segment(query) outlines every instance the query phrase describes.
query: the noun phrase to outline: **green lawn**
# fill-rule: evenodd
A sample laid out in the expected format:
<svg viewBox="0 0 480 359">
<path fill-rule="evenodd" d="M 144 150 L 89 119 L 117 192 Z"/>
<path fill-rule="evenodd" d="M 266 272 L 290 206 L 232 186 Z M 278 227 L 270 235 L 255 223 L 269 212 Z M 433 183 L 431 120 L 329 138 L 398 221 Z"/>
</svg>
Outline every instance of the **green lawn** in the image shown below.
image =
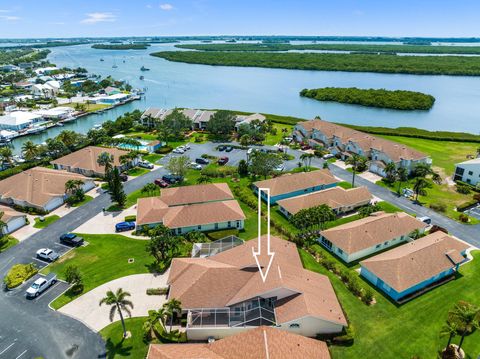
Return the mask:
<svg viewBox="0 0 480 359">
<path fill-rule="evenodd" d="M 142 160 L 147 161 L 153 164 L 156 164 L 158 160 L 160 160 L 163 156 L 159 154 L 153 153 L 150 154 L 142 156 Z"/>
<path fill-rule="evenodd" d="M 355 341 L 353 345 L 348 347 L 334 346 L 330 347 L 333 358 L 354 359 L 365 357 L 374 350 L 376 358 L 433 358 L 437 358 L 437 351 L 446 345 L 447 338 L 440 338 L 439 333 L 445 322 L 448 310 L 459 300 L 465 300 L 480 306 L 478 273 L 480 272 L 480 251 L 473 252 L 475 260 L 461 267 L 459 278 L 433 290 L 399 307 L 388 300 L 381 294 L 375 291 L 376 304 L 367 306 L 354 296 L 337 277 L 316 262 L 311 255 L 300 249 L 300 254 L 305 267 L 310 270 L 324 274 L 330 278 L 340 302 L 355 332 Z M 480 350 L 480 332 L 477 331 L 465 338 L 464 348 L 470 358 L 476 358 Z M 458 336 L 453 342 L 458 343 Z"/>
<path fill-rule="evenodd" d="M 93 201 L 93 197 L 88 195 L 85 195 L 84 200 L 80 202 L 73 204 L 72 207 L 78 207 L 83 205 L 91 201 L 92 199 Z"/>
<path fill-rule="evenodd" d="M 127 175 L 135 177 L 143 175 L 149 172 L 151 170 L 144 168 L 139 167 L 135 167 L 130 169 L 126 172 L 127 174 Z"/>
<path fill-rule="evenodd" d="M 433 183 L 433 188 L 426 188 L 427 196 L 419 196 L 418 201 L 424 206 L 429 207 L 431 203 L 436 204 L 442 203 L 446 205 L 446 211 L 441 213 L 448 217 L 458 221 L 460 213 L 455 210 L 456 206 L 471 200 L 473 195 L 466 195 L 458 193 L 455 189 L 455 187 L 450 187 L 446 184 L 438 185 Z M 383 181 L 378 181 L 377 184 L 378 185 L 388 188 L 395 192 L 398 190 L 398 183 L 391 185 Z M 403 185 L 402 188 L 413 188 L 413 180 L 411 180 Z M 480 221 L 471 216 L 469 224 L 478 224 Z"/>
<path fill-rule="evenodd" d="M 19 243 L 18 239 L 17 239 L 10 235 L 4 235 L 0 240 L 0 253 L 5 251 L 11 247 L 12 247 Z"/>
<path fill-rule="evenodd" d="M 388 136 L 382 135 L 381 137 L 404 144 L 417 150 L 430 155 L 432 159 L 432 164 L 434 168 L 441 169 L 440 174 L 443 177 L 452 175 L 455 167 L 455 163 L 461 162 L 467 160 L 466 155 L 476 155 L 476 150 L 479 146 L 479 143 L 463 142 L 439 141 L 417 138 L 413 138 L 398 136 Z"/>
<path fill-rule="evenodd" d="M 66 266 L 73 265 L 78 266 L 83 277 L 84 285 L 84 293 L 102 284 L 117 278 L 133 274 L 146 273 L 150 271 L 150 267 L 153 263 L 153 258 L 145 251 L 146 241 L 133 239 L 120 235 L 113 234 L 105 235 L 79 234 L 84 238 L 88 245 L 73 249 L 54 263 L 42 270 L 42 273 L 46 274 L 50 272 L 54 272 L 58 274 L 59 278 L 64 279 Z M 77 297 L 77 296 L 67 292 L 55 300 L 52 305 L 56 310 Z M 127 263 L 130 258 L 134 259 L 134 263 Z"/>
<path fill-rule="evenodd" d="M 56 221 L 61 217 L 57 215 L 52 215 L 43 217 L 44 219 L 44 221 L 40 221 L 40 217 L 37 217 L 33 220 L 35 220 L 35 224 L 32 226 L 35 228 L 41 229 L 45 228 L 51 224 Z"/>
<path fill-rule="evenodd" d="M 266 145 L 273 145 L 271 146 L 278 144 L 282 139 L 284 135 L 285 134 L 290 135 L 292 131 L 293 126 L 291 125 L 277 123 L 273 123 L 273 129 L 274 127 L 277 131 L 278 132 L 274 135 L 270 134 L 270 133 L 266 135 L 265 141 L 263 143 Z M 281 131 L 283 130 L 281 129 L 288 129 L 285 133 Z"/>
<path fill-rule="evenodd" d="M 107 354 L 106 358 L 111 359 L 118 358 L 145 359 L 148 349 L 148 343 L 145 342 L 143 338 L 143 331 L 142 327 L 146 317 L 138 317 L 136 318 L 129 318 L 125 320 L 127 331 L 131 332 L 131 337 L 127 339 L 123 339 L 123 329 L 120 321 L 113 322 L 99 332 L 106 343 Z"/>
<path fill-rule="evenodd" d="M 110 105 L 102 104 L 86 104 L 85 112 L 93 112 L 99 110 L 105 109 L 111 107 Z M 73 103 L 67 103 L 61 105 L 64 106 L 75 108 L 76 104 L 76 103 L 71 102 Z"/>
</svg>

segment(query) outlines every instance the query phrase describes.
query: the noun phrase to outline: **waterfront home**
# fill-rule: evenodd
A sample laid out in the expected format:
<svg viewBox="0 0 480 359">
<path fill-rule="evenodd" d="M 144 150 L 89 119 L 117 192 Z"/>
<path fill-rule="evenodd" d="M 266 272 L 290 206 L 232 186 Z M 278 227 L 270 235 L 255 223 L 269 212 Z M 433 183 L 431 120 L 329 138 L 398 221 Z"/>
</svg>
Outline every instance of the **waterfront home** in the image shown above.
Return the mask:
<svg viewBox="0 0 480 359">
<path fill-rule="evenodd" d="M 173 344 L 151 344 L 148 351 L 147 359 L 163 359 L 178 358 L 201 359 L 256 359 L 261 358 L 284 359 L 304 359 L 308 358 L 323 359 L 330 359 L 329 351 L 325 342 L 290 333 L 270 326 L 262 326 L 216 341 L 205 343 Z"/>
<path fill-rule="evenodd" d="M 293 215 L 304 209 L 310 208 L 322 205 L 327 205 L 338 215 L 353 211 L 360 207 L 364 206 L 370 203 L 372 196 L 366 187 L 360 187 L 348 189 L 345 189 L 339 186 L 312 193 L 289 198 L 278 201 L 279 211 L 288 218 Z"/>
<path fill-rule="evenodd" d="M 403 212 L 391 213 L 377 212 L 365 218 L 354 221 L 322 231 L 319 240 L 323 246 L 347 263 L 360 259 L 412 239 L 412 234 L 416 231 L 423 232 L 428 225 Z"/>
<path fill-rule="evenodd" d="M 27 90 L 31 90 L 31 89 L 34 84 L 32 82 L 24 81 L 20 81 L 16 83 L 13 85 L 17 88 Z"/>
<path fill-rule="evenodd" d="M 462 162 L 455 165 L 454 181 L 461 181 L 469 184 L 473 186 L 478 186 L 480 183 L 480 157 L 463 162 Z"/>
<path fill-rule="evenodd" d="M 192 129 L 197 130 L 205 130 L 209 121 L 216 111 L 209 111 L 189 109 L 187 109 L 182 111 L 182 113 L 190 119 L 191 119 L 192 123 Z"/>
<path fill-rule="evenodd" d="M 0 71 L 3 72 L 12 72 L 19 71 L 20 69 L 18 66 L 11 64 L 0 65 Z"/>
<path fill-rule="evenodd" d="M 162 109 L 163 108 L 148 107 L 143 113 L 140 119 L 139 123 L 144 126 L 149 128 L 153 128 L 164 119 L 165 116 L 172 112 L 172 110 Z"/>
<path fill-rule="evenodd" d="M 0 202 L 9 205 L 14 205 L 22 207 L 31 207 L 45 212 L 50 211 L 62 205 L 67 197 L 65 190 L 65 183 L 70 180 L 80 180 L 84 182 L 83 189 L 86 192 L 95 187 L 93 180 L 78 174 L 41 167 L 36 167 L 24 171 L 0 181 Z"/>
<path fill-rule="evenodd" d="M 26 224 L 26 214 L 17 211 L 10 207 L 4 205 L 0 205 L 0 211 L 1 215 L 0 220 L 6 225 L 2 229 L 3 234 L 9 234 L 22 227 Z"/>
<path fill-rule="evenodd" d="M 108 96 L 104 96 L 92 97 L 91 100 L 98 104 L 115 105 L 117 105 L 127 100 L 130 96 L 131 95 L 123 93 L 119 93 L 117 94 L 110 95 Z"/>
<path fill-rule="evenodd" d="M 80 174 L 91 177 L 103 177 L 105 174 L 105 167 L 100 165 L 98 162 L 98 157 L 103 153 L 107 153 L 113 156 L 113 166 L 117 167 L 120 171 L 122 171 L 134 166 L 139 162 L 139 158 L 132 159 L 125 163 L 121 163 L 121 157 L 128 155 L 129 151 L 123 150 L 116 148 L 109 148 L 94 146 L 89 146 L 52 161 L 51 163 L 55 169 L 67 171 Z"/>
<path fill-rule="evenodd" d="M 59 81 L 53 80 L 49 80 L 51 81 L 48 81 L 43 84 L 36 84 L 32 85 L 31 89 L 31 93 L 33 96 L 45 98 L 54 98 L 58 93 L 60 89 L 61 85 Z"/>
<path fill-rule="evenodd" d="M 295 244 L 271 235 L 270 242 L 271 250 L 275 253 L 269 272 L 264 282 L 259 272 L 257 264 L 252 254 L 253 250 L 266 251 L 266 236 L 262 236 L 262 249 L 258 248 L 258 240 L 247 241 L 243 244 L 206 258 L 176 258 L 172 261 L 167 282 L 169 289 L 167 299 L 174 298 L 181 301 L 183 313 L 187 316 L 186 332 L 189 340 L 205 340 L 210 337 L 218 339 L 250 330 L 263 325 L 272 326 L 293 333 L 311 337 L 321 334 L 341 332 L 347 323 L 330 281 L 326 276 L 304 269 Z M 258 256 L 258 261 L 264 269 L 268 266 L 269 256 Z"/>
<path fill-rule="evenodd" d="M 239 127 L 242 125 L 250 125 L 252 122 L 257 121 L 261 123 L 265 122 L 266 118 L 264 115 L 257 113 L 253 113 L 255 114 L 247 115 L 240 115 L 236 116 L 236 121 L 235 128 L 238 132 Z"/>
<path fill-rule="evenodd" d="M 109 96 L 112 95 L 119 94 L 123 91 L 115 87 L 109 86 L 102 91 Z"/>
<path fill-rule="evenodd" d="M 47 109 L 42 109 L 34 111 L 35 114 L 39 115 L 45 119 L 58 121 L 59 120 L 63 120 L 68 118 L 72 116 L 75 111 L 72 107 L 64 106 L 60 106 L 58 107 Z"/>
<path fill-rule="evenodd" d="M 431 164 L 431 158 L 427 155 L 404 145 L 378 137 L 340 125 L 318 119 L 297 123 L 294 128 L 293 135 L 294 139 L 299 142 L 307 142 L 311 147 L 320 146 L 325 148 L 333 154 L 345 159 L 353 154 L 357 154 L 370 159 L 369 170 L 382 176 L 386 175 L 384 170 L 387 164 L 393 162 L 397 168 L 402 167 L 411 172 L 417 164 L 422 163 Z"/>
<path fill-rule="evenodd" d="M 38 75 L 48 75 L 57 70 L 58 70 L 58 68 L 54 66 L 50 66 L 48 67 L 44 67 L 35 69 L 34 72 Z"/>
<path fill-rule="evenodd" d="M 321 170 L 291 174 L 287 174 L 274 178 L 253 183 L 253 188 L 256 194 L 259 188 L 270 188 L 270 204 L 274 204 L 280 200 L 318 191 L 337 186 L 338 181 L 330 172 L 327 168 Z M 262 199 L 266 201 L 267 197 L 266 193 L 262 191 Z"/>
<path fill-rule="evenodd" d="M 184 109 L 179 111 L 192 121 L 192 129 L 202 130 L 206 129 L 206 127 L 210 119 L 215 113 L 217 111 L 209 111 L 194 109 Z M 155 127 L 157 124 L 162 122 L 167 116 L 173 112 L 173 109 L 168 109 L 149 107 L 142 115 L 140 121 L 139 121 L 141 125 L 151 128 Z"/>
<path fill-rule="evenodd" d="M 361 262 L 361 276 L 396 301 L 402 301 L 433 287 L 438 284 L 454 277 L 459 265 L 465 261 L 466 250 L 471 246 L 456 239 L 441 231 L 433 233 L 368 259 Z"/>
<path fill-rule="evenodd" d="M 155 225 L 162 224 L 170 229 L 176 234 L 184 234 L 193 231 L 212 231 L 228 229 L 235 229 L 240 230 L 244 228 L 245 215 L 236 200 L 232 200 L 209 202 L 186 205 L 169 206 L 159 197 L 139 198 L 137 205 L 137 226 L 139 229 L 147 227 L 154 227 Z"/>
<path fill-rule="evenodd" d="M 0 129 L 7 130 L 18 131 L 26 128 L 35 123 L 39 122 L 43 120 L 42 116 L 37 114 L 33 112 L 19 111 L 12 111 L 14 112 L 7 113 L 0 117 Z"/>
</svg>

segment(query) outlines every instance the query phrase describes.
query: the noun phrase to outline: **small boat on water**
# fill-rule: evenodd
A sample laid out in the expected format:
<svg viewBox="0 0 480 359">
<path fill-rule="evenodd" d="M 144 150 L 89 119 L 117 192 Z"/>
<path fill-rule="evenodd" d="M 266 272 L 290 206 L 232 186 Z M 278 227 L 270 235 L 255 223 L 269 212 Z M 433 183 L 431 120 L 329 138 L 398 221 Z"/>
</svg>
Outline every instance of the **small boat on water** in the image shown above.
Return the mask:
<svg viewBox="0 0 480 359">
<path fill-rule="evenodd" d="M 143 75 L 139 77 L 140 80 L 144 80 L 144 76 Z"/>
<path fill-rule="evenodd" d="M 93 127 L 93 129 L 97 130 L 102 128 L 102 125 L 100 124 L 95 124 Z"/>
<path fill-rule="evenodd" d="M 45 130 L 45 128 L 43 127 L 30 127 L 32 128 L 28 128 L 25 132 L 27 134 L 36 134 L 41 132 Z"/>
<path fill-rule="evenodd" d="M 60 127 L 63 127 L 65 125 L 63 123 L 59 122 L 57 122 L 56 125 Z"/>
<path fill-rule="evenodd" d="M 117 65 L 113 65 L 112 68 L 117 68 L 118 66 Z"/>
<path fill-rule="evenodd" d="M 100 58 L 100 61 L 103 62 L 105 60 L 102 58 Z"/>
<path fill-rule="evenodd" d="M 139 69 L 142 71 L 148 71 L 151 69 L 144 67 L 146 66 L 143 66 Z"/>
</svg>

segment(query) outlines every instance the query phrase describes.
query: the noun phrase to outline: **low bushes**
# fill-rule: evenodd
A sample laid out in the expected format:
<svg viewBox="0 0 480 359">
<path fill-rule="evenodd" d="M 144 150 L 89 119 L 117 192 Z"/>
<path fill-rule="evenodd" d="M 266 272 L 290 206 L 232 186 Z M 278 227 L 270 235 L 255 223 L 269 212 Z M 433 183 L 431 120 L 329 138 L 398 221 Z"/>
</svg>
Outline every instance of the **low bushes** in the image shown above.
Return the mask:
<svg viewBox="0 0 480 359">
<path fill-rule="evenodd" d="M 471 208 L 478 204 L 479 201 L 475 199 L 473 199 L 471 200 L 458 205 L 457 207 L 457 211 L 460 212 L 462 212 Z"/>
<path fill-rule="evenodd" d="M 463 223 L 468 223 L 469 221 L 469 216 L 463 213 L 462 212 L 459 216 L 459 220 Z"/>
<path fill-rule="evenodd" d="M 433 210 L 438 212 L 442 212 L 442 213 L 446 212 L 447 208 L 447 205 L 445 203 L 441 202 L 436 202 L 438 203 L 431 203 L 429 207 Z"/>
<path fill-rule="evenodd" d="M 166 295 L 168 291 L 168 288 L 147 288 L 146 293 L 148 295 Z"/>
<path fill-rule="evenodd" d="M 130 216 L 125 216 L 124 221 L 129 222 L 135 222 L 136 220 L 136 215 L 128 215 Z"/>
<path fill-rule="evenodd" d="M 240 230 L 232 228 L 234 229 L 229 229 L 214 231 L 206 233 L 207 237 L 214 241 L 217 240 L 230 236 L 238 236 Z"/>
<path fill-rule="evenodd" d="M 48 211 L 41 210 L 33 207 L 24 207 L 17 205 L 13 205 L 13 208 L 17 211 L 30 214 L 37 215 L 43 215 L 48 214 Z"/>
<path fill-rule="evenodd" d="M 14 288 L 20 285 L 27 280 L 33 276 L 38 273 L 38 268 L 32 263 L 27 264 L 17 264 L 12 266 L 4 278 L 4 282 L 8 289 Z"/>
<path fill-rule="evenodd" d="M 351 324 L 348 327 L 344 328 L 342 332 L 340 333 L 317 334 L 316 339 L 327 342 L 329 344 L 333 344 L 343 346 L 348 346 L 353 345 L 354 341 L 355 332 Z"/>
<path fill-rule="evenodd" d="M 463 184 L 465 183 L 458 182 L 456 185 L 456 190 L 458 193 L 465 194 L 470 194 L 471 192 L 471 187 L 467 184 Z"/>
<path fill-rule="evenodd" d="M 170 146 L 163 146 L 155 150 L 155 153 L 160 154 L 166 154 L 172 151 L 174 149 Z"/>
</svg>

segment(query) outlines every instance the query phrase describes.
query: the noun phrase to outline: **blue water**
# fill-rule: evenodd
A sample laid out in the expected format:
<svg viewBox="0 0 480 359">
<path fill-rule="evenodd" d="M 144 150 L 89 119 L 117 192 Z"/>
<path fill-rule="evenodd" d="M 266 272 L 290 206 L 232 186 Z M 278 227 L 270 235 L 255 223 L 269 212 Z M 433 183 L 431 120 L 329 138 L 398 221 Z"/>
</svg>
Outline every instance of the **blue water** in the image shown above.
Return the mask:
<svg viewBox="0 0 480 359">
<path fill-rule="evenodd" d="M 394 127 L 409 126 L 433 130 L 465 131 L 480 134 L 480 77 L 444 76 L 335 72 L 213 66 L 177 63 L 149 56 L 150 52 L 175 50 L 173 44 L 154 44 L 146 50 L 95 50 L 86 45 L 53 48 L 48 60 L 60 66 L 75 67 L 79 66 L 87 68 L 90 72 L 127 81 L 135 87 L 147 88 L 146 98 L 103 114 L 86 117 L 62 128 L 55 128 L 33 137 L 34 142 L 42 142 L 66 128 L 85 133 L 95 124 L 115 118 L 122 113 L 137 108 L 144 109 L 149 106 L 164 107 L 220 108 L 295 116 L 308 119 L 319 116 L 325 120 L 363 125 Z M 399 111 L 323 102 L 302 98 L 297 94 L 304 88 L 317 88 L 326 86 L 398 89 L 420 91 L 436 96 L 435 106 L 429 111 Z M 141 65 L 152 70 L 145 72 L 140 72 Z M 25 138 L 15 140 L 16 148 Z M 140 74 L 146 76 L 143 81 L 139 79 Z M 113 63 L 117 65 L 116 69 L 112 68 Z"/>
</svg>

